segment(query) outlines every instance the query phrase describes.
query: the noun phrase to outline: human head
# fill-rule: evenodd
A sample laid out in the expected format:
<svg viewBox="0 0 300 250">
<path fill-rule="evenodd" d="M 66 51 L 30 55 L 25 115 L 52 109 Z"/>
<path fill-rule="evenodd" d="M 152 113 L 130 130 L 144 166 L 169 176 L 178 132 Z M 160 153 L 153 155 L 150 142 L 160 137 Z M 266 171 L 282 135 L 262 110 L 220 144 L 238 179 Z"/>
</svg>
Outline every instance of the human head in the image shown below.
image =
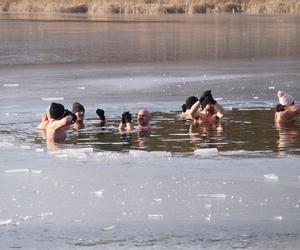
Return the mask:
<svg viewBox="0 0 300 250">
<path fill-rule="evenodd" d="M 72 111 L 77 117 L 77 121 L 83 121 L 85 113 L 85 109 L 83 105 L 77 102 L 74 102 L 72 107 Z"/>
<path fill-rule="evenodd" d="M 144 126 L 145 126 L 149 125 L 151 117 L 150 113 L 149 111 L 145 109 L 141 109 L 138 113 L 137 119 L 139 124 L 139 125 Z"/>
<path fill-rule="evenodd" d="M 182 109 L 182 113 L 185 113 L 187 109 L 186 103 L 185 105 L 184 103 L 181 107 Z"/>
<path fill-rule="evenodd" d="M 204 110 L 207 105 L 210 104 L 214 105 L 215 103 L 215 102 L 212 96 L 211 91 L 212 90 L 207 90 L 203 92 L 199 100 L 201 105 L 202 110 Z"/>
<path fill-rule="evenodd" d="M 186 101 L 186 109 L 191 109 L 191 108 L 195 102 L 196 103 L 198 100 L 198 98 L 194 96 L 191 96 L 187 98 Z"/>
<path fill-rule="evenodd" d="M 277 93 L 278 99 L 279 99 L 279 103 L 284 106 L 286 106 L 293 105 L 294 103 L 294 98 L 290 95 L 286 93 L 282 92 L 284 91 L 279 90 Z"/>
<path fill-rule="evenodd" d="M 56 103 L 51 103 L 49 107 L 49 112 L 50 118 L 55 119 L 59 119 L 63 118 L 65 110 L 64 106 L 62 104 Z"/>
</svg>

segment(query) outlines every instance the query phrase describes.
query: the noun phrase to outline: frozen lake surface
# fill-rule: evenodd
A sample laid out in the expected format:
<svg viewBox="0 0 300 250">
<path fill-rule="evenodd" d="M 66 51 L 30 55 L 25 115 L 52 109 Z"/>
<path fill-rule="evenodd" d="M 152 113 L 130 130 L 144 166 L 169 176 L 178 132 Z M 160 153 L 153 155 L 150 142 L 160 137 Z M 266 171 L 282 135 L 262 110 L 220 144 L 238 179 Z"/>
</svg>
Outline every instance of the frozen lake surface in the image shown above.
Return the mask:
<svg viewBox="0 0 300 250">
<path fill-rule="evenodd" d="M 276 92 L 280 89 L 293 95 L 296 101 L 300 100 L 299 43 L 295 37 L 300 17 L 271 16 L 271 17 L 224 15 L 178 18 L 181 20 L 112 21 L 86 20 L 70 17 L 66 22 L 41 19 L 37 20 L 3 15 L 0 21 L 1 30 L 4 35 L 0 37 L 0 215 L 1 249 L 239 249 L 298 249 L 300 241 L 300 215 L 299 120 L 291 127 L 277 130 L 273 124 L 274 107 L 277 103 Z M 69 130 L 67 141 L 54 149 L 47 146 L 36 128 L 47 107 L 52 101 L 60 102 L 70 109 L 73 101 L 80 101 L 86 108 L 86 128 L 79 131 Z M 211 89 L 214 96 L 226 109 L 226 114 L 219 127 L 206 130 L 177 118 L 182 104 L 189 95 L 199 96 L 205 89 Z M 148 138 L 138 133 L 120 134 L 116 129 L 122 112 L 129 110 L 135 115 L 142 106 L 151 110 L 153 130 Z M 108 121 L 105 127 L 100 127 L 94 111 L 98 108 L 104 108 Z"/>
</svg>

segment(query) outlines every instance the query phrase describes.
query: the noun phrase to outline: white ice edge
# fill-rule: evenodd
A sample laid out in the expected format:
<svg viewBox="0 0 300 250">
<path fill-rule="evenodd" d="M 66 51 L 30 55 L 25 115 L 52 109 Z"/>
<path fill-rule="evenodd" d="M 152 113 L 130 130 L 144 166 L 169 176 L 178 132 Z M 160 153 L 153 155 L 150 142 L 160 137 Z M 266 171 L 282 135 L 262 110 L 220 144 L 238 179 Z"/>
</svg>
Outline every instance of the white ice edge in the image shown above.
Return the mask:
<svg viewBox="0 0 300 250">
<path fill-rule="evenodd" d="M 208 198 L 217 199 L 224 199 L 228 196 L 225 194 L 197 194 L 197 197 L 200 198 L 206 198 L 210 199 Z"/>
<path fill-rule="evenodd" d="M 42 170 L 36 170 L 24 168 L 25 169 L 16 169 L 4 170 L 4 173 L 9 174 L 22 174 L 26 173 L 30 174 L 28 173 L 33 174 L 41 174 L 42 172 Z"/>
</svg>

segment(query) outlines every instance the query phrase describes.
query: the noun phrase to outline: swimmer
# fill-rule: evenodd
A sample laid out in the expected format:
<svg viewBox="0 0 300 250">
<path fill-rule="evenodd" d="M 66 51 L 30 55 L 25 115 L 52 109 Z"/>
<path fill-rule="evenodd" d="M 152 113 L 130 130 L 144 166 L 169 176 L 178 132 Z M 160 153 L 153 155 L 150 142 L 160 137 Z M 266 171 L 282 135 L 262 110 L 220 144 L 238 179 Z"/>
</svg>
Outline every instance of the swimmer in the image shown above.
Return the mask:
<svg viewBox="0 0 300 250">
<path fill-rule="evenodd" d="M 83 122 L 85 114 L 85 109 L 83 105 L 77 102 L 74 102 L 72 106 L 72 112 L 77 116 L 77 120 L 76 121 L 73 125 L 73 129 L 77 130 L 85 127 Z"/>
<path fill-rule="evenodd" d="M 129 132 L 134 130 L 134 126 L 133 128 L 131 121 L 132 123 L 132 115 L 127 111 L 128 112 L 123 112 L 122 115 L 121 119 L 121 123 L 120 123 L 118 128 L 120 132 L 126 131 Z"/>
<path fill-rule="evenodd" d="M 182 105 L 182 109 L 181 118 L 188 120 L 193 120 L 193 118 L 191 114 L 191 109 L 194 103 L 195 104 L 198 100 L 198 98 L 194 96 L 191 96 L 186 99 L 186 103 Z"/>
<path fill-rule="evenodd" d="M 275 120 L 275 125 L 278 127 L 285 126 L 283 125 L 288 125 L 294 122 L 296 117 L 300 112 L 300 108 L 296 105 L 295 106 L 294 98 L 290 95 L 279 90 L 277 93 L 278 101 L 279 99 L 279 104 L 276 105 Z"/>
<path fill-rule="evenodd" d="M 137 120 L 138 120 L 139 128 L 140 131 L 151 131 L 151 126 L 150 124 L 151 116 L 149 111 L 145 109 L 141 109 L 138 113 Z"/>
<path fill-rule="evenodd" d="M 195 123 L 197 123 L 200 125 L 213 125 L 219 122 L 219 119 L 223 117 L 225 112 L 223 107 L 214 100 L 211 93 L 211 90 L 206 90 L 208 91 L 204 91 L 199 100 L 196 101 L 193 105 L 191 109 L 191 115 L 193 118 Z M 200 105 L 202 109 L 202 111 L 199 111 Z"/>
<path fill-rule="evenodd" d="M 43 115 L 42 121 L 40 125 L 37 127 L 41 130 L 44 130 L 45 138 L 47 142 L 55 142 L 53 143 L 64 141 L 66 138 L 66 131 L 69 125 L 70 125 L 76 122 L 77 116 L 71 112 L 65 109 L 63 105 L 58 103 L 51 103 L 51 104 L 46 115 Z"/>
<path fill-rule="evenodd" d="M 145 109 L 141 109 L 138 113 L 137 118 L 138 126 L 138 130 L 141 131 L 151 131 L 151 126 L 150 124 L 151 116 L 149 111 Z M 125 131 L 129 132 L 134 130 L 134 128 L 132 125 L 132 115 L 127 111 L 122 114 L 122 119 L 120 124 L 119 125 L 119 131 Z"/>
</svg>

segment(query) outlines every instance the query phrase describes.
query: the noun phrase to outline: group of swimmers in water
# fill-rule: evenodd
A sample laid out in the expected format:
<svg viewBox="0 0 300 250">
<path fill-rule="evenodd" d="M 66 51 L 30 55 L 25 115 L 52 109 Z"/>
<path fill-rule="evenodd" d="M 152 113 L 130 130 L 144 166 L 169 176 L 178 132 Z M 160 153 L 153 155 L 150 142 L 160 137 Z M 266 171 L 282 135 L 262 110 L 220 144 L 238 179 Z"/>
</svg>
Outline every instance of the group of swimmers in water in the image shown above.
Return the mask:
<svg viewBox="0 0 300 250">
<path fill-rule="evenodd" d="M 84 128 L 85 109 L 83 105 L 77 102 L 73 102 L 72 111 L 66 110 L 62 104 L 56 103 L 51 103 L 46 114 L 43 114 L 42 121 L 38 126 L 47 142 L 55 143 L 64 141 L 66 138 L 66 130 L 71 127 L 76 130 Z M 218 124 L 220 119 L 225 115 L 225 110 L 212 96 L 211 90 L 205 90 L 202 94 L 200 98 L 193 96 L 188 97 L 182 107 L 181 117 L 186 120 L 190 120 L 200 126 L 210 126 Z M 275 106 L 275 123 L 278 128 L 294 122 L 296 117 L 300 112 L 300 108 L 295 103 L 294 98 L 290 95 L 279 90 L 277 93 L 279 103 Z M 150 121 L 151 119 L 151 113 L 146 109 L 141 109 L 138 113 L 137 118 L 138 128 L 133 127 L 132 115 L 129 111 L 123 112 L 118 128 L 120 132 L 130 132 L 135 130 L 150 133 L 151 129 Z M 100 124 L 104 125 L 106 121 L 105 112 L 101 109 L 97 109 L 96 112 L 100 120 Z"/>
</svg>

